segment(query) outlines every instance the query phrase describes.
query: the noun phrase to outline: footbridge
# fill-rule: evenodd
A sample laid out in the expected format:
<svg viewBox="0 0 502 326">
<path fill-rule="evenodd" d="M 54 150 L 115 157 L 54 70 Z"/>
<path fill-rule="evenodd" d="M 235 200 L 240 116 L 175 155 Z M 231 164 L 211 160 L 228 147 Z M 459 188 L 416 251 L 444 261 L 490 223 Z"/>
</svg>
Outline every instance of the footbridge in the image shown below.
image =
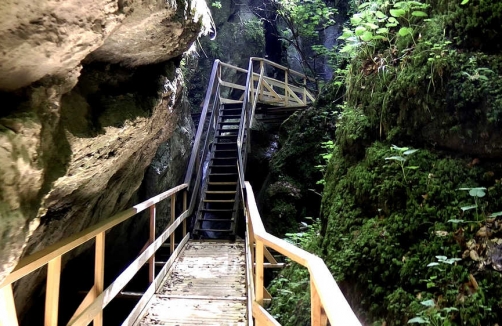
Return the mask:
<svg viewBox="0 0 502 326">
<path fill-rule="evenodd" d="M 44 311 L 40 325 L 178 325 L 280 325 L 265 308 L 272 299 L 264 285 L 264 269 L 284 267 L 277 255 L 282 255 L 308 269 L 310 277 L 311 325 L 361 325 L 348 304 L 323 260 L 267 232 L 263 225 L 251 185 L 245 178 L 247 152 L 250 148 L 250 129 L 257 123 L 276 123 L 292 112 L 307 107 L 315 100 L 308 86 L 312 81 L 305 75 L 261 58 L 250 58 L 247 70 L 218 61 L 214 62 L 184 183 L 112 216 L 93 226 L 22 259 L 14 270 L 0 285 L 0 326 L 18 326 L 19 322 L 13 291 L 13 283 L 42 268 L 47 270 Z M 136 216 L 148 221 L 149 235 L 143 248 L 132 262 L 113 280 L 105 282 L 105 238 L 108 231 Z M 62 261 L 65 254 L 89 243 L 94 245 L 94 280 L 75 311 L 62 313 L 61 283 Z M 156 207 L 163 201 L 170 203 L 170 223 L 163 231 L 156 230 L 157 214 Z M 118 313 L 106 309 L 117 302 L 123 319 L 112 318 Z M 130 284 L 139 280 L 146 284 L 139 290 L 130 290 Z M 129 300 L 123 305 L 120 300 Z"/>
</svg>

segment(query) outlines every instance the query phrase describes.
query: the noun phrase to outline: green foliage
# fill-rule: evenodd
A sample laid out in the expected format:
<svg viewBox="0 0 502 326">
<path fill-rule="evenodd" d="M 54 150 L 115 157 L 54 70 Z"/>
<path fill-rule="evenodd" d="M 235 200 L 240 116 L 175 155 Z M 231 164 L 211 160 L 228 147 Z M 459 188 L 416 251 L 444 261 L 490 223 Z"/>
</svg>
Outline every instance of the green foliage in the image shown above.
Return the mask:
<svg viewBox="0 0 502 326">
<path fill-rule="evenodd" d="M 336 9 L 327 5 L 325 1 L 321 0 L 311 0 L 307 1 L 299 0 L 275 0 L 276 11 L 279 16 L 286 26 L 285 30 L 281 31 L 281 38 L 288 45 L 293 46 L 301 57 L 300 63 L 303 67 L 305 72 L 311 75 L 315 75 L 315 68 L 309 63 L 311 58 L 308 57 L 308 51 L 303 44 L 308 40 L 313 41 L 314 44 L 312 48 L 319 56 L 326 56 L 331 52 L 323 46 L 318 32 L 336 23 L 333 19 Z"/>
<path fill-rule="evenodd" d="M 396 162 L 401 167 L 403 175 L 403 179 L 406 184 L 406 170 L 415 170 L 419 168 L 418 166 L 409 166 L 409 165 L 405 167 L 405 163 L 407 162 L 407 157 L 418 151 L 418 149 L 410 149 L 407 147 L 399 147 L 395 145 L 392 145 L 391 148 L 392 151 L 396 151 L 400 154 L 399 155 L 389 156 L 391 157 L 386 157 L 385 160 L 388 160 Z"/>
<path fill-rule="evenodd" d="M 222 5 L 220 1 L 213 1 L 211 4 L 211 6 L 217 8 L 217 9 L 221 9 L 222 7 Z"/>
</svg>

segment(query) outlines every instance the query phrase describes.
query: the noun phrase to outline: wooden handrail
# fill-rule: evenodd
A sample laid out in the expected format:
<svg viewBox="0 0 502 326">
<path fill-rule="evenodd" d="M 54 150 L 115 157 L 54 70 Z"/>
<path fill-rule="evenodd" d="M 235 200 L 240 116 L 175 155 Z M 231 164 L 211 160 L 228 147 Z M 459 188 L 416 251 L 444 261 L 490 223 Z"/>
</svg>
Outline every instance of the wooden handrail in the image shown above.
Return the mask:
<svg viewBox="0 0 502 326">
<path fill-rule="evenodd" d="M 254 273 L 252 270 L 253 266 L 247 266 L 248 272 L 254 274 L 255 282 L 251 285 L 254 289 L 253 317 L 265 324 L 275 324 L 275 320 L 254 305 L 262 305 L 263 297 L 263 282 L 264 256 L 263 251 L 265 247 L 271 248 L 309 269 L 311 283 L 311 325 L 326 325 L 328 319 L 331 325 L 356 326 L 361 325 L 323 260 L 312 254 L 266 232 L 258 211 L 252 187 L 249 182 L 245 182 L 245 198 L 247 234 L 245 239 L 248 239 L 247 248 L 255 248 L 255 256 L 253 261 L 256 265 Z"/>
<path fill-rule="evenodd" d="M 151 242 L 147 249 L 103 292 L 104 268 L 105 234 L 108 230 L 147 209 L 153 207 L 162 200 L 170 197 L 172 204 L 177 193 L 187 188 L 188 184 L 182 184 L 136 205 L 67 238 L 57 242 L 21 260 L 16 267 L 3 281 L 0 285 L 0 311 L 6 311 L 0 315 L 0 325 L 18 326 L 12 288 L 12 283 L 48 264 L 45 316 L 45 325 L 57 325 L 59 291 L 62 255 L 76 248 L 93 239 L 96 239 L 95 276 L 95 283 L 88 295 L 83 301 L 81 306 L 77 309 L 76 318 L 72 318 L 71 325 L 88 325 L 80 322 L 83 319 L 90 321 L 94 320 L 94 325 L 102 326 L 102 309 L 106 306 L 137 272 L 142 265 L 148 261 L 155 263 L 151 258 L 155 252 L 167 238 L 173 237 L 175 229 L 183 222 L 189 214 L 186 208 L 186 200 L 184 200 L 184 212 L 174 221 L 170 225 L 157 240 Z M 150 227 L 155 227 L 155 222 L 150 221 Z M 149 274 L 149 282 L 153 281 Z M 174 214 L 173 207 L 170 214 Z M 150 230 L 151 235 L 155 230 Z"/>
</svg>

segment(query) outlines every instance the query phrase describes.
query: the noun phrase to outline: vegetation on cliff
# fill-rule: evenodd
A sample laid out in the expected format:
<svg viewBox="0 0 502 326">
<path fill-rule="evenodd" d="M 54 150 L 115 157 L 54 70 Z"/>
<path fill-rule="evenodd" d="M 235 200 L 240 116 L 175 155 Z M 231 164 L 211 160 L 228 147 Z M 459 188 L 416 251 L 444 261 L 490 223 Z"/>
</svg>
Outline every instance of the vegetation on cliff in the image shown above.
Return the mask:
<svg viewBox="0 0 502 326">
<path fill-rule="evenodd" d="M 500 212 L 502 208 L 502 167 L 497 160 L 501 155 L 500 111 L 502 62 L 499 19 L 502 14 L 502 5 L 494 1 L 388 1 L 372 0 L 354 4 L 352 18 L 342 37 L 347 42 L 341 53 L 350 64 L 338 67 L 346 72 L 331 83 L 328 98 L 324 103 L 340 111 L 335 137 L 326 174 L 320 219 L 305 232 L 289 234 L 289 238 L 324 258 L 361 320 L 369 325 L 403 325 L 409 323 L 423 323 L 435 325 L 494 325 L 502 319 L 501 253 L 502 248 Z M 282 272 L 270 287 L 274 300 L 272 311 L 286 325 L 304 325 L 308 319 L 308 297 L 299 294 L 308 288 L 307 275 L 293 264 Z M 343 91 L 342 101 L 332 94 Z"/>
</svg>

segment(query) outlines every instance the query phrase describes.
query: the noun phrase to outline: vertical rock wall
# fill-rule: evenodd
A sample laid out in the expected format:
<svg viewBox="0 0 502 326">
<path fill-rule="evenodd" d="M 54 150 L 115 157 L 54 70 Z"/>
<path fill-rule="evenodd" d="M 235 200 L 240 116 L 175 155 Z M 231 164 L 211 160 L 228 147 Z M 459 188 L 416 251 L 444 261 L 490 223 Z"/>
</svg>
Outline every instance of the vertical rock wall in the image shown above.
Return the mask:
<svg viewBox="0 0 502 326">
<path fill-rule="evenodd" d="M 57 1 L 47 0 L 37 2 L 5 0 L 0 5 L 0 184 L 0 283 L 16 265 L 19 259 L 84 229 L 143 199 L 137 193 L 148 167 L 156 155 L 162 163 L 161 179 L 168 175 L 169 182 L 161 181 L 161 185 L 170 187 L 181 180 L 193 130 L 185 108 L 181 103 L 183 83 L 178 59 L 171 60 L 186 51 L 199 34 L 209 27 L 210 16 L 204 1 L 122 0 Z M 34 275 L 17 284 L 18 311 L 22 310 L 32 290 L 42 279 L 42 275 Z M 170 159 L 162 158 L 162 148 L 169 148 Z M 124 234 L 122 241 L 126 242 L 133 234 Z M 167 190 L 159 186 L 156 191 Z M 79 252 L 72 252 L 67 259 Z"/>
</svg>

